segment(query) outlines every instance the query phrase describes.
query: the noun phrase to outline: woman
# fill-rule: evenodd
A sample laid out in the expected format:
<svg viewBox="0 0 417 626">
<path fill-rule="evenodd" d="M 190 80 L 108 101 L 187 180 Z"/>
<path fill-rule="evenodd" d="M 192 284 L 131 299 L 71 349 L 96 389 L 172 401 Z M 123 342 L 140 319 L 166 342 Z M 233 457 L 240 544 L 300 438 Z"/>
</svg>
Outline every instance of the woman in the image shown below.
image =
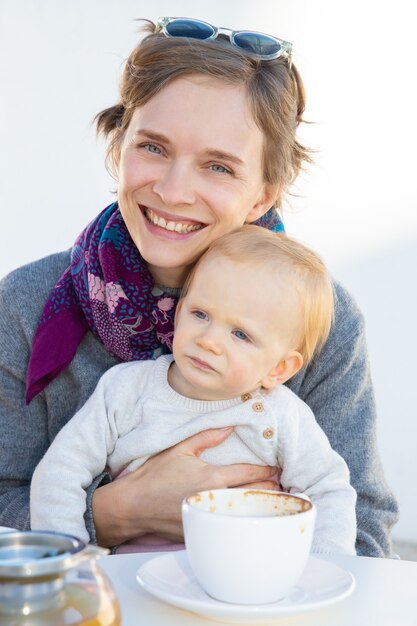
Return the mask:
<svg viewBox="0 0 417 626">
<path fill-rule="evenodd" d="M 277 212 L 285 192 L 309 156 L 294 135 L 305 107 L 301 79 L 292 63 L 289 43 L 249 34 L 203 39 L 216 34 L 207 24 L 181 20 L 163 20 L 128 58 L 120 86 L 120 102 L 97 116 L 97 127 L 109 140 L 108 158 L 118 181 L 117 203 L 107 208 L 80 236 L 71 252 L 59 253 L 13 272 L 1 284 L 0 382 L 2 455 L 0 461 L 0 524 L 23 528 L 29 527 L 29 485 L 33 470 L 57 432 L 86 400 L 103 372 L 121 360 L 146 359 L 170 350 L 176 297 L 190 267 L 213 240 L 248 221 L 277 231 L 283 228 Z M 396 504 L 384 482 L 375 445 L 375 413 L 361 316 L 348 294 L 335 282 L 337 304 L 334 327 L 321 356 L 288 384 L 310 406 L 334 447 L 347 461 L 358 496 L 358 553 L 377 556 L 391 555 L 389 531 L 397 516 Z M 181 539 L 180 501 L 187 494 L 200 489 L 246 485 L 274 488 L 273 469 L 249 465 L 211 466 L 199 460 L 199 452 L 222 442 L 231 431 L 205 431 L 147 461 L 139 470 L 111 483 L 107 475 L 97 477 L 88 494 L 86 522 L 92 540 L 111 547 L 148 531 L 173 540 Z"/>
</svg>

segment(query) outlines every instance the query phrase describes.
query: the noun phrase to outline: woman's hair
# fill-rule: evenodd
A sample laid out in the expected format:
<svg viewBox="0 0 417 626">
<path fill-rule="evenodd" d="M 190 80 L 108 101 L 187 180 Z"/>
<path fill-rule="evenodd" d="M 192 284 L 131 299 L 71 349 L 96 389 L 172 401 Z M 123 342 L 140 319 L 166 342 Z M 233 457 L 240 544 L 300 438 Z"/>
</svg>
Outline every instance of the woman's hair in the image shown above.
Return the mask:
<svg viewBox="0 0 417 626">
<path fill-rule="evenodd" d="M 287 58 L 283 56 L 273 60 L 258 60 L 232 46 L 227 38 L 220 36 L 215 41 L 205 41 L 188 38 L 168 38 L 157 32 L 155 24 L 144 19 L 147 25 L 144 29 L 150 32 L 131 53 L 125 65 L 120 83 L 120 102 L 102 111 L 95 117 L 97 132 L 103 134 L 109 141 L 107 153 L 107 167 L 116 178 L 119 161 L 122 139 L 136 108 L 144 104 L 174 79 L 197 74 L 216 78 L 232 85 L 243 85 L 247 92 L 254 119 L 264 136 L 263 170 L 265 182 L 280 186 L 276 205 L 280 207 L 282 192 L 295 180 L 304 162 L 311 162 L 310 151 L 299 143 L 296 137 L 296 129 L 301 121 L 305 106 L 304 88 L 299 74 L 294 65 L 290 66 Z"/>
<path fill-rule="evenodd" d="M 294 314 L 294 321 L 301 321 L 295 337 L 298 345 L 293 347 L 302 355 L 304 365 L 308 364 L 321 350 L 329 334 L 333 320 L 334 302 L 332 283 L 328 272 L 322 260 L 314 251 L 283 233 L 275 233 L 254 225 L 246 225 L 233 232 L 223 236 L 213 242 L 197 262 L 187 277 L 181 292 L 181 299 L 187 295 L 196 272 L 205 261 L 213 256 L 226 258 L 241 264 L 258 267 L 270 277 L 270 288 L 274 290 L 274 279 L 279 278 L 295 290 L 301 308 L 300 315 Z M 265 306 L 268 306 L 267 294 L 265 294 Z M 219 265 L 221 273 L 221 259 Z"/>
</svg>

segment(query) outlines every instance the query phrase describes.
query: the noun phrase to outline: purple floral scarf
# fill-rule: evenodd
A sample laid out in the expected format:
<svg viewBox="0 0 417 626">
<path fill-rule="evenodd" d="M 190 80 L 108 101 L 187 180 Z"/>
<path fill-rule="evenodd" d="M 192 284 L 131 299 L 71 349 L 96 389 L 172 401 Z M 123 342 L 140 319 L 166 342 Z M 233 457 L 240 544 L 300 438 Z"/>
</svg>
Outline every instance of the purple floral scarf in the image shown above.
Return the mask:
<svg viewBox="0 0 417 626">
<path fill-rule="evenodd" d="M 47 301 L 34 336 L 26 381 L 26 400 L 27 404 L 63 371 L 70 364 L 86 332 L 91 330 L 108 351 L 122 361 L 153 359 L 172 350 L 174 318 L 177 299 L 156 286 L 145 262 L 131 239 L 116 202 L 101 212 L 80 235 L 72 248 L 70 265 L 57 282 Z M 271 208 L 256 224 L 274 231 L 284 231 L 283 224 L 277 212 Z"/>
</svg>

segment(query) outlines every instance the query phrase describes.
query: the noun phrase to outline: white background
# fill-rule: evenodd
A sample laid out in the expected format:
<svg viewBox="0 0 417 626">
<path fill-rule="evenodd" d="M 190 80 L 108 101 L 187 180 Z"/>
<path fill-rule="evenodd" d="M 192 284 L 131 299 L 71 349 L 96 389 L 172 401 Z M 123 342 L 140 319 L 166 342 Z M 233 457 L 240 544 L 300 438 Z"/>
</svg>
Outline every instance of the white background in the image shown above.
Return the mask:
<svg viewBox="0 0 417 626">
<path fill-rule="evenodd" d="M 416 276 L 417 264 L 417 158 L 416 47 L 413 2 L 376 0 L 340 2 L 320 0 L 171 0 L 0 0 L 0 277 L 20 264 L 70 246 L 78 233 L 96 213 L 113 200 L 114 183 L 104 170 L 104 144 L 96 139 L 91 122 L 95 113 L 116 102 L 118 79 L 122 63 L 138 39 L 136 18 L 164 15 L 189 15 L 234 28 L 251 28 L 274 34 L 294 42 L 294 60 L 304 77 L 308 99 L 307 118 L 315 123 L 302 129 L 303 141 L 317 150 L 316 165 L 300 178 L 285 216 L 287 231 L 318 249 L 333 272 L 353 292 L 366 316 L 371 360 L 379 410 L 378 438 L 387 478 L 400 500 L 401 519 L 395 531 L 396 538 L 417 542 L 417 390 L 416 376 L 417 334 L 415 329 L 417 316 Z"/>
</svg>

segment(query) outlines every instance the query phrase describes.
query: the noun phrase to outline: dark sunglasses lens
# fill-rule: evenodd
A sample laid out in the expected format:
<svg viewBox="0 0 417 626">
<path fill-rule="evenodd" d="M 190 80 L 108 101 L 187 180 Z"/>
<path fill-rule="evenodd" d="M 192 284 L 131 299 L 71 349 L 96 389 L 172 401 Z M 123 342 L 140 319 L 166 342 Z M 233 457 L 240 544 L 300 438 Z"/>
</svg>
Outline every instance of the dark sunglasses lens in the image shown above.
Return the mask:
<svg viewBox="0 0 417 626">
<path fill-rule="evenodd" d="M 263 34 L 253 32 L 243 32 L 234 34 L 234 44 L 248 52 L 262 56 L 266 56 L 278 54 L 281 49 L 279 42 Z"/>
<path fill-rule="evenodd" d="M 165 28 L 170 37 L 187 37 L 204 40 L 210 38 L 215 32 L 213 27 L 203 22 L 184 19 L 185 20 L 177 19 L 168 24 Z"/>
</svg>

